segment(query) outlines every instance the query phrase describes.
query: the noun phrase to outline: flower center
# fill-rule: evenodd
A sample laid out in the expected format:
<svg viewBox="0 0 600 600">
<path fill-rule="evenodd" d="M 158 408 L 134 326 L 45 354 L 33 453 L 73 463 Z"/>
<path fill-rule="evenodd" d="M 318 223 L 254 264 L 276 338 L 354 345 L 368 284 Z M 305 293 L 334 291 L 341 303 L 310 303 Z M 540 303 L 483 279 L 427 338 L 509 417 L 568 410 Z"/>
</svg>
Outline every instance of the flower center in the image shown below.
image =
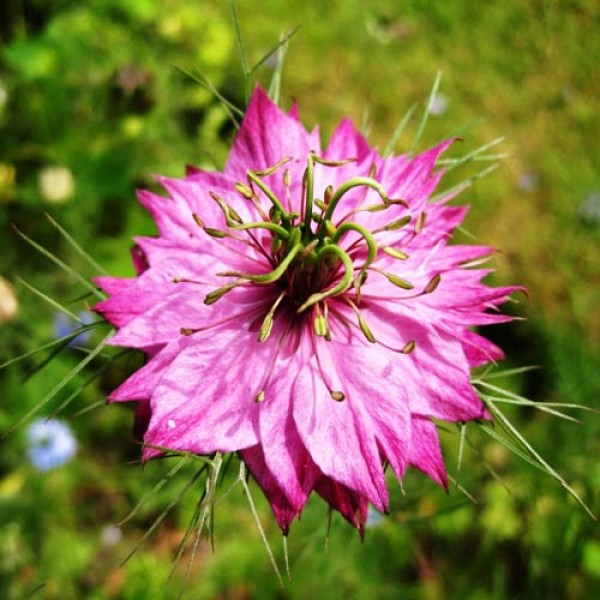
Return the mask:
<svg viewBox="0 0 600 600">
<path fill-rule="evenodd" d="M 233 208 L 214 192 L 209 193 L 223 212 L 228 227 L 226 231 L 206 227 L 198 216 L 194 215 L 195 221 L 207 234 L 216 238 L 232 237 L 251 246 L 267 259 L 272 268 L 269 272 L 257 274 L 238 271 L 227 271 L 217 275 L 233 278 L 231 282 L 207 294 L 204 303 L 210 305 L 236 287 L 249 284 L 274 287 L 279 294 L 265 316 L 259 334 L 259 341 L 264 341 L 269 337 L 275 317 L 284 307 L 298 315 L 309 310 L 315 335 L 331 339 L 328 301 L 336 296 L 353 309 L 361 331 L 370 342 L 376 341 L 360 311 L 361 290 L 369 271 L 375 271 L 386 277 L 390 283 L 405 290 L 412 290 L 413 284 L 398 275 L 378 268 L 373 264 L 380 250 L 400 262 L 409 256 L 398 248 L 378 245 L 374 236 L 379 233 L 407 227 L 412 221 L 411 215 L 406 214 L 373 231 L 350 219 L 359 212 L 380 212 L 397 205 L 409 208 L 404 200 L 390 198 L 376 178 L 375 164 L 367 177 L 353 177 L 335 188 L 327 186 L 322 198 L 315 198 L 313 187 L 315 163 L 327 168 L 338 168 L 356 159 L 329 161 L 310 152 L 302 181 L 302 197 L 301 212 L 286 211 L 281 201 L 265 182 L 265 178 L 282 169 L 291 158 L 284 158 L 272 167 L 247 173 L 247 183 L 236 183 L 236 190 L 255 207 L 262 221 L 245 223 Z M 334 214 L 344 196 L 355 188 L 373 189 L 380 198 L 380 202 L 359 208 L 335 220 Z M 419 233 L 425 221 L 425 213 L 421 213 L 414 222 L 414 235 Z M 290 171 L 284 168 L 283 182 L 288 199 L 290 195 Z M 432 292 L 440 281 L 437 275 L 418 295 Z M 341 241 L 350 233 L 353 239 L 342 248 Z M 269 211 L 264 210 L 261 198 L 266 198 L 270 204 Z M 182 333 L 189 334 L 195 330 L 182 329 Z M 262 231 L 262 236 L 256 234 L 255 230 Z"/>
</svg>

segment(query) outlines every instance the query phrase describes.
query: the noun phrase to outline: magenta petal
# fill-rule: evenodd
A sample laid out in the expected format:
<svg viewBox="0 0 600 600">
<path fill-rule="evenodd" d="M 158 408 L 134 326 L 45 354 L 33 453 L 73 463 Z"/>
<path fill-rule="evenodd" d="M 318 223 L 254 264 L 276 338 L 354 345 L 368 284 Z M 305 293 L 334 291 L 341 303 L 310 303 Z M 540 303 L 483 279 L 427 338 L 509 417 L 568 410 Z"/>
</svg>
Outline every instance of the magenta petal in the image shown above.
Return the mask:
<svg viewBox="0 0 600 600">
<path fill-rule="evenodd" d="M 284 493 L 266 464 L 264 452 L 261 445 L 257 445 L 241 451 L 241 456 L 248 468 L 267 498 L 270 504 L 277 522 L 284 535 L 288 534 L 291 523 L 300 513 L 301 507 L 294 507 L 288 500 L 287 494 Z"/>
<path fill-rule="evenodd" d="M 320 473 L 300 438 L 292 414 L 293 390 L 293 377 L 290 376 L 295 366 L 292 361 L 288 360 L 275 367 L 270 381 L 265 390 L 265 398 L 260 407 L 259 425 L 262 448 L 268 448 L 265 457 L 266 463 L 278 485 L 284 492 L 291 506 L 296 510 L 301 510 L 309 496 Z"/>
<path fill-rule="evenodd" d="M 368 512 L 368 503 L 365 497 L 328 477 L 323 476 L 318 481 L 316 485 L 316 490 L 330 506 L 332 508 L 340 512 L 344 518 L 358 530 L 363 536 Z"/>
<path fill-rule="evenodd" d="M 182 350 L 163 375 L 151 398 L 152 415 L 145 440 L 147 444 L 202 454 L 236 451 L 259 443 L 258 422 L 260 404 L 254 400 L 264 385 L 264 378 L 277 350 L 277 342 L 273 337 L 269 343 L 261 344 L 254 339 L 241 338 L 236 328 L 222 329 L 217 337 L 209 332 L 193 334 L 193 342 Z M 262 365 L 262 369 L 256 368 L 249 377 L 248 365 Z M 146 459 L 156 455 L 156 451 L 149 449 L 145 452 Z"/>
<path fill-rule="evenodd" d="M 298 374 L 294 386 L 294 417 L 301 439 L 316 464 L 324 474 L 354 490 L 367 498 L 378 508 L 384 512 L 387 508 L 388 497 L 374 431 L 361 421 L 361 412 L 354 409 L 353 405 L 363 401 L 359 395 L 352 395 L 353 388 L 343 391 L 348 393 L 347 399 L 341 402 L 333 401 L 329 390 L 342 390 L 336 373 L 331 371 L 329 362 L 323 368 L 333 379 L 326 385 L 322 379 L 321 370 L 315 360 L 312 365 L 305 365 Z"/>
<path fill-rule="evenodd" d="M 183 349 L 190 344 L 190 338 L 182 337 L 179 341 L 168 345 L 164 347 L 150 359 L 144 366 L 139 369 L 109 395 L 108 400 L 114 401 L 148 400 L 165 372 Z"/>
<path fill-rule="evenodd" d="M 258 85 L 251 98 L 248 107 L 227 162 L 225 169 L 226 174 L 235 181 L 245 182 L 248 170 L 264 169 L 273 166 L 283 159 L 288 158 L 293 159 L 284 166 L 290 171 L 291 196 L 297 202 L 301 198 L 302 179 L 309 151 L 321 152 L 318 131 L 310 133 L 294 117 L 287 114 L 272 102 L 264 90 Z M 282 178 L 283 170 L 265 178 L 266 182 L 277 197 L 283 199 L 287 194 Z"/>
<path fill-rule="evenodd" d="M 410 455 L 410 464 L 422 471 L 437 483 L 446 489 L 448 484 L 447 475 L 442 456 L 436 427 L 430 420 L 420 417 L 413 417 L 412 422 L 412 433 Z"/>
</svg>

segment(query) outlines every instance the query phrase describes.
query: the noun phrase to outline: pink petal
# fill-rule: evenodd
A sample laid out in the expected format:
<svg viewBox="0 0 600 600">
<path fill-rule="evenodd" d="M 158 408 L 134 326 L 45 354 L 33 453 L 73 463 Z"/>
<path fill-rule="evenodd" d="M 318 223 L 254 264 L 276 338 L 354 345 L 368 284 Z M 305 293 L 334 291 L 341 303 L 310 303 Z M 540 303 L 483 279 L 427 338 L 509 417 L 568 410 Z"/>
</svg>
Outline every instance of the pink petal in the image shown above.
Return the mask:
<svg viewBox="0 0 600 600">
<path fill-rule="evenodd" d="M 425 418 L 417 417 L 413 417 L 412 422 L 412 440 L 410 452 L 410 464 L 415 467 L 421 470 L 437 483 L 446 489 L 448 484 L 446 472 L 442 456 L 436 427 L 431 421 Z"/>
<path fill-rule="evenodd" d="M 268 370 L 268 365 L 272 364 L 278 346 L 276 333 L 264 343 L 259 343 L 254 337 L 240 336 L 238 328 L 234 326 L 228 329 L 222 328 L 216 336 L 210 331 L 193 334 L 193 343 L 183 349 L 164 374 L 151 397 L 152 415 L 145 440 L 148 444 L 203 454 L 237 451 L 259 443 L 258 424 L 260 404 L 254 400 L 264 385 Z M 146 459 L 156 455 L 158 451 L 147 448 L 144 454 Z"/>
<path fill-rule="evenodd" d="M 291 523 L 300 513 L 301 508 L 296 508 L 290 504 L 287 496 L 278 484 L 276 479 L 266 464 L 264 452 L 261 446 L 259 445 L 242 450 L 240 454 L 245 463 L 270 503 L 273 513 L 278 524 L 284 535 L 288 534 Z"/>
<path fill-rule="evenodd" d="M 264 90 L 259 85 L 253 93 L 227 162 L 225 173 L 235 181 L 245 182 L 248 170 L 258 170 L 273 166 L 285 157 L 292 157 L 292 161 L 286 164 L 284 168 L 289 169 L 291 176 L 291 196 L 297 204 L 296 210 L 300 208 L 301 182 L 306 163 L 306 159 L 310 151 L 320 152 L 320 144 L 317 131 L 309 134 L 306 130 L 294 117 L 287 114 L 271 101 Z M 286 191 L 282 181 L 283 169 L 264 179 L 279 199 L 286 198 Z"/>
<path fill-rule="evenodd" d="M 278 357 L 268 384 L 265 388 L 265 398 L 260 407 L 259 423 L 261 444 L 266 451 L 264 460 L 278 485 L 284 492 L 290 504 L 296 511 L 300 511 L 306 502 L 320 473 L 300 438 L 292 414 L 294 371 L 296 367 L 292 357 L 282 358 Z"/>
<path fill-rule="evenodd" d="M 360 403 L 364 401 L 359 390 L 337 373 L 339 366 L 322 343 L 319 348 L 323 347 L 320 367 L 315 355 L 299 369 L 294 386 L 294 401 L 293 414 L 302 441 L 316 464 L 324 474 L 366 497 L 381 510 L 386 511 L 388 499 L 375 433 L 361 419 Z M 331 398 L 330 390 L 342 391 L 347 398 L 339 403 Z M 326 383 L 323 379 L 324 372 L 329 379 Z M 360 366 L 354 365 L 358 372 Z"/>
<path fill-rule="evenodd" d="M 331 507 L 341 513 L 343 517 L 359 531 L 362 537 L 364 533 L 368 510 L 368 503 L 365 497 L 334 480 L 328 477 L 322 476 L 316 484 L 316 490 Z"/>
<path fill-rule="evenodd" d="M 164 374 L 182 350 L 191 343 L 191 337 L 181 337 L 178 341 L 168 345 L 162 349 L 156 354 L 142 367 L 136 371 L 124 382 L 109 395 L 109 401 L 119 401 L 148 400 Z"/>
</svg>

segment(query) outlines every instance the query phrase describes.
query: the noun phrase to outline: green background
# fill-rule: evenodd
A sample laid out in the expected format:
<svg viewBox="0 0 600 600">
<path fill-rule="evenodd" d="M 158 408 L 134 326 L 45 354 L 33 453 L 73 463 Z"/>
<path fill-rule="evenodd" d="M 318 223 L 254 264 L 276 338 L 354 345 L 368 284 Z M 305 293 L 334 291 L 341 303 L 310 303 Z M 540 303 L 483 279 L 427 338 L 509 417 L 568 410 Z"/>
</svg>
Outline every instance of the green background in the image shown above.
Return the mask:
<svg viewBox="0 0 600 600">
<path fill-rule="evenodd" d="M 498 151 L 507 154 L 499 169 L 463 193 L 459 200 L 472 206 L 464 227 L 480 243 L 496 246 L 492 284 L 523 284 L 530 296 L 507 309 L 523 320 L 485 332 L 507 350 L 510 366 L 540 366 L 505 383 L 535 401 L 560 401 L 598 408 L 600 389 L 600 226 L 599 3 L 579 1 L 446 2 L 365 0 L 285 2 L 239 0 L 239 20 L 250 63 L 258 62 L 277 42 L 280 35 L 300 25 L 287 54 L 282 83 L 282 105 L 298 100 L 305 125 L 319 125 L 325 140 L 345 115 L 369 129 L 369 141 L 383 149 L 400 119 L 415 102 L 422 102 L 395 148 L 398 153 L 409 150 L 436 73 L 442 72 L 443 115 L 431 115 L 419 149 L 459 132 L 458 156 L 505 135 Z M 367 529 L 365 542 L 334 514 L 329 535 L 326 505 L 315 497 L 288 539 L 292 579 L 281 592 L 241 489 L 236 488 L 216 510 L 215 552 L 202 540 L 183 585 L 189 551 L 169 579 L 172 562 L 198 499 L 200 486 L 193 486 L 123 568 L 119 564 L 194 474 L 194 464 L 185 465 L 158 493 L 150 493 L 174 463 L 165 460 L 139 468 L 139 449 L 130 435 L 131 412 L 126 407 L 101 407 L 69 421 L 80 446 L 75 460 L 43 474 L 27 463 L 25 424 L 0 442 L 0 597 L 174 599 L 184 590 L 185 598 L 593 598 L 600 594 L 600 548 L 596 525 L 556 482 L 471 427 L 459 478 L 476 503 L 454 488 L 448 496 L 418 475 L 406 477 L 404 496 L 392 481 L 392 513 Z M 217 99 L 178 69 L 204 74 L 226 98 L 242 107 L 244 85 L 228 2 L 179 0 L 5 0 L 0 10 L 0 276 L 12 284 L 20 307 L 17 317 L 0 316 L 0 363 L 46 342 L 53 337 L 54 309 L 19 282 L 21 277 L 76 312 L 90 303 L 83 287 L 25 243 L 10 225 L 47 247 L 86 278 L 96 274 L 43 217 L 47 211 L 111 274 L 131 275 L 130 236 L 154 232 L 153 224 L 135 200 L 135 188 L 152 185 L 151 174 L 181 176 L 186 163 L 219 169 L 235 131 Z M 527 407 L 507 411 L 529 440 L 597 513 L 599 508 L 598 415 L 573 412 L 583 423 L 566 422 Z M 7 430 L 30 410 L 84 355 L 70 348 L 44 365 L 47 351 L 0 371 L 0 430 Z M 135 357 L 113 362 L 88 386 L 88 379 L 107 362 L 100 356 L 40 412 L 47 416 L 72 394 L 77 396 L 61 415 L 65 420 L 98 403 L 140 362 Z M 277 560 L 282 563 L 282 542 L 265 503 L 256 489 L 254 496 Z M 458 435 L 453 427 L 442 434 L 449 473 L 457 473 Z M 124 518 L 149 492 L 150 498 L 121 529 L 122 537 L 111 546 L 105 528 Z M 49 167 L 71 173 L 66 192 L 43 186 Z M 446 188 L 486 166 L 472 164 L 448 174 Z M 269 61 L 257 71 L 257 80 L 269 84 L 274 64 Z"/>
</svg>

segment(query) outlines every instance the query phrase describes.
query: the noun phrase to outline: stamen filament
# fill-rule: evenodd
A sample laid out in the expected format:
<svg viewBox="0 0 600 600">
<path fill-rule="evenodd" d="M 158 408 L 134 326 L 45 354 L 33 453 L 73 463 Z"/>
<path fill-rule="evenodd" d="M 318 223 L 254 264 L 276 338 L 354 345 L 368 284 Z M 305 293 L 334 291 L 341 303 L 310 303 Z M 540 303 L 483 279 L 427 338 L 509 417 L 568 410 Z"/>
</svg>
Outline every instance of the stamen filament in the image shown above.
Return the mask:
<svg viewBox="0 0 600 600">
<path fill-rule="evenodd" d="M 263 222 L 256 222 L 246 223 L 238 225 L 230 226 L 231 229 L 239 231 L 251 229 L 266 229 L 272 231 L 284 239 L 288 239 L 289 235 L 288 230 L 272 222 L 265 221 Z"/>
<path fill-rule="evenodd" d="M 385 203 L 390 201 L 382 186 L 375 179 L 364 177 L 356 177 L 345 182 L 335 191 L 332 197 L 327 210 L 324 216 L 324 220 L 331 220 L 331 218 L 339 200 L 351 189 L 357 187 L 368 187 L 374 189 L 380 196 Z"/>
<path fill-rule="evenodd" d="M 358 319 L 360 329 L 368 341 L 372 343 L 377 342 L 375 337 L 359 309 L 352 300 L 347 298 L 347 303 L 351 306 L 355 313 Z"/>
<path fill-rule="evenodd" d="M 279 200 L 272 191 L 258 176 L 256 172 L 248 171 L 247 174 L 248 180 L 252 183 L 256 184 L 263 192 L 271 202 L 279 211 L 281 214 L 281 220 L 285 227 L 290 227 L 290 223 L 288 215 Z"/>
<path fill-rule="evenodd" d="M 230 271 L 216 274 L 220 276 L 233 276 L 260 284 L 267 284 L 278 280 L 285 272 L 287 268 L 294 258 L 303 248 L 302 244 L 297 243 L 290 251 L 277 267 L 277 268 L 270 272 L 261 275 L 244 273 L 237 271 Z"/>
</svg>

